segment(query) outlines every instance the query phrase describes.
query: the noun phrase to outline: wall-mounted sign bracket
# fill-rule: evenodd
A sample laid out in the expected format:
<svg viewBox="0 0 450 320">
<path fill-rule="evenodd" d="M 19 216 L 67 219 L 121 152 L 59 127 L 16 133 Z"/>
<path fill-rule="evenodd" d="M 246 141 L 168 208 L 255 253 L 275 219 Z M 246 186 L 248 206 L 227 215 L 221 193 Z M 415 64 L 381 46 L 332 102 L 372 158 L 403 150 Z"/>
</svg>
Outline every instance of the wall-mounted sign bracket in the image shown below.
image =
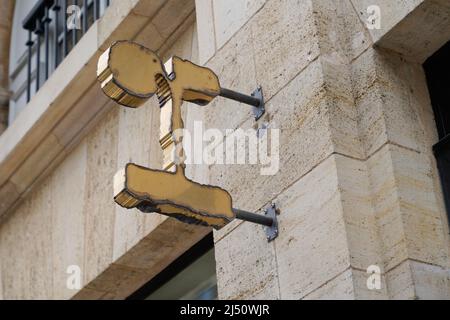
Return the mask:
<svg viewBox="0 0 450 320">
<path fill-rule="evenodd" d="M 129 108 L 139 108 L 154 95 L 158 97 L 161 119 L 159 140 L 163 153 L 162 169 L 148 168 L 130 162 L 114 176 L 114 202 L 127 209 L 135 208 L 143 212 L 162 214 L 179 220 L 184 223 L 195 224 L 220 229 L 236 219 L 244 220 L 266 226 L 267 239 L 271 241 L 278 236 L 277 208 L 273 204 L 263 215 L 232 209 L 232 198 L 229 192 L 217 186 L 202 184 L 189 179 L 185 173 L 185 155 L 183 145 L 183 136 L 179 130 L 184 128 L 182 106 L 184 101 L 205 106 L 218 96 L 228 98 L 253 106 L 255 110 L 255 118 L 259 119 L 264 113 L 264 101 L 261 87 L 250 96 L 222 88 L 216 74 L 211 70 L 175 56 L 163 63 L 155 52 L 136 43 L 128 41 L 120 41 L 115 43 L 101 55 L 98 62 L 97 77 L 105 94 L 119 104 Z"/>
<path fill-rule="evenodd" d="M 274 240 L 278 237 L 278 223 L 277 216 L 279 213 L 279 211 L 274 203 L 270 207 L 265 210 L 265 215 L 261 215 L 237 209 L 233 209 L 237 219 L 246 221 L 262 225 L 266 227 L 266 233 L 268 241 L 270 242 Z"/>
<path fill-rule="evenodd" d="M 224 88 L 220 88 L 220 96 L 226 98 L 246 104 L 253 106 L 253 111 L 256 121 L 260 119 L 264 115 L 265 111 L 265 105 L 263 95 L 262 87 L 259 86 L 251 95 L 252 96 L 247 95 L 231 90 Z"/>
</svg>

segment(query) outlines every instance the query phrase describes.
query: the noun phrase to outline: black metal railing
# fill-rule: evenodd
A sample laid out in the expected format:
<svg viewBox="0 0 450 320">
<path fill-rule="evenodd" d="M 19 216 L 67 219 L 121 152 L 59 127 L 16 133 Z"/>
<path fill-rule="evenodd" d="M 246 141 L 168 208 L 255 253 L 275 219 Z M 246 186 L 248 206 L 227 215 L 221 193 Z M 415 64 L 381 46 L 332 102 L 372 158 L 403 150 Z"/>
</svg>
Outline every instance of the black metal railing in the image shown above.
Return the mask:
<svg viewBox="0 0 450 320">
<path fill-rule="evenodd" d="M 35 92 L 37 92 L 50 75 L 58 66 L 74 47 L 81 38 L 95 21 L 100 18 L 101 9 L 100 4 L 106 7 L 110 5 L 110 0 L 39 0 L 27 16 L 23 22 L 23 28 L 28 31 L 27 52 L 27 102 L 30 102 L 32 91 L 32 77 L 33 73 L 32 66 L 33 58 L 35 58 Z M 73 23 L 68 26 L 69 18 Z M 42 53 L 44 56 L 42 62 Z"/>
</svg>

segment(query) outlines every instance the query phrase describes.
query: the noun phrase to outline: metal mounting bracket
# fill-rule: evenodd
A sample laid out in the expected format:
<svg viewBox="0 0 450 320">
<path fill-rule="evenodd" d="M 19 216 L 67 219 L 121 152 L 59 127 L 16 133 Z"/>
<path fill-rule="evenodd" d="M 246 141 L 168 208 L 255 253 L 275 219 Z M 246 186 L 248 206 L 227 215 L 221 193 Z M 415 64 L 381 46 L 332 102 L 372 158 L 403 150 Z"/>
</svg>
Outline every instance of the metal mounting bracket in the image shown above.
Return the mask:
<svg viewBox="0 0 450 320">
<path fill-rule="evenodd" d="M 262 225 L 266 227 L 266 233 L 268 242 L 270 242 L 277 238 L 279 233 L 277 215 L 279 214 L 279 210 L 276 206 L 276 204 L 272 204 L 269 208 L 266 209 L 264 215 L 258 214 L 253 213 L 237 209 L 233 209 L 234 213 L 236 214 L 236 218 L 242 220 Z"/>
<path fill-rule="evenodd" d="M 265 210 L 265 215 L 273 219 L 273 223 L 270 227 L 266 227 L 266 233 L 268 241 L 269 243 L 277 238 L 279 233 L 277 215 L 279 214 L 279 210 L 277 209 L 276 204 L 272 204 L 270 207 Z"/>
<path fill-rule="evenodd" d="M 261 86 L 258 86 L 256 90 L 251 94 L 251 96 L 259 100 L 260 103 L 259 106 L 255 107 L 253 107 L 253 112 L 255 117 L 255 121 L 259 120 L 265 113 L 265 105 L 263 93 L 262 88 Z"/>
<path fill-rule="evenodd" d="M 220 96 L 229 99 L 236 101 L 253 106 L 253 112 L 255 116 L 255 121 L 259 120 L 263 116 L 265 112 L 265 106 L 262 88 L 261 86 L 258 86 L 256 90 L 249 96 L 235 91 L 224 88 L 221 88 Z"/>
</svg>

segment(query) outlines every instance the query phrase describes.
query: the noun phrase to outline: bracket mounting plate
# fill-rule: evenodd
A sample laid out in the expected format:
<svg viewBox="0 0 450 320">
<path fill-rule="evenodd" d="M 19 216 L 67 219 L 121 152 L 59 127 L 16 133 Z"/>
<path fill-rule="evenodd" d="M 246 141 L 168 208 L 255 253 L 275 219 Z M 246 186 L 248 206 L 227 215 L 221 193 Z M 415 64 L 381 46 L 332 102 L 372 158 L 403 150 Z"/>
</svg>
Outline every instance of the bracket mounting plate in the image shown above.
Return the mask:
<svg viewBox="0 0 450 320">
<path fill-rule="evenodd" d="M 266 233 L 268 241 L 270 242 L 276 239 L 277 238 L 279 233 L 277 215 L 279 214 L 279 210 L 276 206 L 276 204 L 272 204 L 270 207 L 265 210 L 265 215 L 273 219 L 273 223 L 271 227 L 266 227 Z"/>
<path fill-rule="evenodd" d="M 260 100 L 260 105 L 257 107 L 253 107 L 253 112 L 255 117 L 255 121 L 259 120 L 265 113 L 265 106 L 262 88 L 263 87 L 259 86 L 258 87 L 251 95 L 251 96 Z"/>
</svg>

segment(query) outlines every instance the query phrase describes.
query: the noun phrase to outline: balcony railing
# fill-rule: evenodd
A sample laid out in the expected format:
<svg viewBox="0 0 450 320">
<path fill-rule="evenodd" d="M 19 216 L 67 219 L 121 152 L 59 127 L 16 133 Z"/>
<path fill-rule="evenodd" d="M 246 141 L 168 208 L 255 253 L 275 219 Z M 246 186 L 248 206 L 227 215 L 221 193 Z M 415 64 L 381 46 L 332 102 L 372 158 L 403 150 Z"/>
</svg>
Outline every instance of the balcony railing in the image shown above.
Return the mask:
<svg viewBox="0 0 450 320">
<path fill-rule="evenodd" d="M 39 0 L 27 16 L 23 22 L 23 28 L 28 31 L 27 52 L 27 102 L 31 100 L 32 72 L 32 59 L 36 58 L 35 75 L 35 92 L 37 92 L 50 75 L 59 65 L 95 21 L 100 18 L 101 13 L 105 7 L 109 6 L 111 0 Z"/>
</svg>

